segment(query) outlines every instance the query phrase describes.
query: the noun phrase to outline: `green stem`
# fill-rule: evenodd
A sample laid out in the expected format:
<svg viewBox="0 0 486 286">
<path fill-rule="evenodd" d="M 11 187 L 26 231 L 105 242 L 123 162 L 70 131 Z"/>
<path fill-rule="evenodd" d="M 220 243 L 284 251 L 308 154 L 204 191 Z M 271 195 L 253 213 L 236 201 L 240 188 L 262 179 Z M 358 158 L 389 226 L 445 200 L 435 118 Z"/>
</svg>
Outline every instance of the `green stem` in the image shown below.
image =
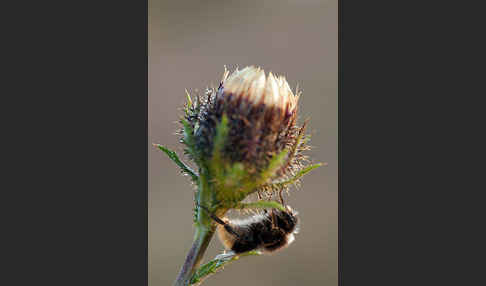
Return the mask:
<svg viewBox="0 0 486 286">
<path fill-rule="evenodd" d="M 190 250 L 175 282 L 174 281 L 174 286 L 185 286 L 189 285 L 190 279 L 199 265 L 209 244 L 209 243 L 213 236 L 215 231 L 215 225 L 213 225 L 212 220 L 207 212 L 201 208 L 197 208 L 196 231 L 193 244 Z M 205 170 L 202 170 L 199 179 L 199 188 L 196 197 L 197 204 L 207 206 L 205 207 L 212 208 L 212 199 L 210 185 L 207 180 L 208 174 Z"/>
<path fill-rule="evenodd" d="M 177 278 L 173 286 L 185 286 L 189 285 L 190 279 L 193 275 L 196 269 L 199 265 L 202 258 L 205 252 L 214 233 L 214 231 L 209 230 L 202 228 L 198 228 L 196 231 L 195 239 Z"/>
</svg>

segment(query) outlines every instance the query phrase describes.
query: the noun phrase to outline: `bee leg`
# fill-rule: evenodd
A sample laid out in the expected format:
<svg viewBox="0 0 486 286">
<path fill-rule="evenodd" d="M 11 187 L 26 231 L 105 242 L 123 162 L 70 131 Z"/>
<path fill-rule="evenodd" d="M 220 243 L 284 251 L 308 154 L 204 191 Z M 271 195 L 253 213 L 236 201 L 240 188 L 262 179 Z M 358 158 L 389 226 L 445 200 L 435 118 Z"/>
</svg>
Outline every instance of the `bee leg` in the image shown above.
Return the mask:
<svg viewBox="0 0 486 286">
<path fill-rule="evenodd" d="M 257 193 L 257 195 L 259 200 L 262 200 L 262 196 L 259 190 Z M 263 212 L 266 214 L 268 211 L 265 209 L 263 209 Z"/>
<path fill-rule="evenodd" d="M 271 212 L 272 227 L 273 229 L 277 229 L 278 228 L 277 225 L 277 220 L 276 215 L 274 211 L 274 209 L 272 209 Z"/>
<path fill-rule="evenodd" d="M 279 198 L 282 205 L 286 205 L 284 203 L 282 192 L 283 194 L 283 190 L 282 188 L 279 192 Z"/>
<path fill-rule="evenodd" d="M 276 229 L 277 227 L 277 221 L 276 216 L 274 210 L 275 209 L 271 209 L 271 217 L 272 225 L 272 229 Z M 273 193 L 271 193 L 270 196 L 270 200 L 274 199 L 273 198 Z"/>
<path fill-rule="evenodd" d="M 281 203 L 281 204 L 285 206 L 285 205 L 282 193 L 283 193 L 283 189 L 280 189 L 278 195 L 279 195 L 279 199 Z M 272 209 L 272 224 L 273 228 L 277 228 L 276 221 L 276 217 Z"/>
</svg>

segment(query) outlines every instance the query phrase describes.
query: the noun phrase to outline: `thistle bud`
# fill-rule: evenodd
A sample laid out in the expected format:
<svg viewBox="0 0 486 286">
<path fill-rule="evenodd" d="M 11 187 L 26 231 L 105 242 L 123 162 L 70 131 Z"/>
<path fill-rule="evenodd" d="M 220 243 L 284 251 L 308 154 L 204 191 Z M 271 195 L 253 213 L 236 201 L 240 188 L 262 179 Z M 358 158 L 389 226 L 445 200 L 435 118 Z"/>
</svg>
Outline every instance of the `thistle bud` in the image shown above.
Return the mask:
<svg viewBox="0 0 486 286">
<path fill-rule="evenodd" d="M 216 128 L 224 114 L 228 119 L 228 133 L 222 154 L 223 159 L 232 163 L 240 162 L 244 164 L 247 171 L 254 173 L 261 171 L 268 166 L 270 160 L 295 140 L 297 130 L 295 125 L 298 109 L 297 105 L 299 96 L 294 94 L 283 76 L 275 76 L 270 72 L 267 77 L 262 69 L 255 67 L 247 67 L 241 70 L 237 70 L 231 74 L 226 70 L 217 90 L 209 89 L 202 104 L 202 109 L 197 121 L 195 132 L 197 148 L 201 150 L 206 157 L 211 157 L 214 146 L 214 139 L 216 135 Z"/>
<path fill-rule="evenodd" d="M 263 69 L 251 66 L 230 73 L 226 69 L 218 88 L 208 88 L 203 96 L 197 96 L 194 103 L 190 96 L 186 108 L 182 141 L 189 147 L 185 150 L 202 170 L 207 170 L 220 192 L 225 192 L 225 196 L 217 196 L 222 200 L 229 195 L 228 192 L 241 192 L 234 199 L 239 201 L 250 192 L 254 191 L 269 181 L 287 178 L 303 167 L 302 163 L 306 158 L 300 152 L 307 149 L 304 138 L 305 123 L 302 127 L 296 125 L 297 120 L 299 93 L 294 94 L 285 78 L 270 73 L 266 75 Z"/>
</svg>

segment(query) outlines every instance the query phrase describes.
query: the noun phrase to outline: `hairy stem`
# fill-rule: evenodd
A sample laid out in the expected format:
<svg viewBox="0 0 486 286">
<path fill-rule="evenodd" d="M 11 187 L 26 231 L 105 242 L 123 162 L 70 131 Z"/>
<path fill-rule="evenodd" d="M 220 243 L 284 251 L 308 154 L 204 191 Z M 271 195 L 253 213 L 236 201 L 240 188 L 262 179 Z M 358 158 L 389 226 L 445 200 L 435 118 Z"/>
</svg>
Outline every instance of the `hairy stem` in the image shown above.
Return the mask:
<svg viewBox="0 0 486 286">
<path fill-rule="evenodd" d="M 189 285 L 190 279 L 193 275 L 201 260 L 205 252 L 214 233 L 213 230 L 200 227 L 201 228 L 197 228 L 194 242 L 187 256 L 185 261 L 175 282 L 173 286 L 184 286 Z"/>
<path fill-rule="evenodd" d="M 196 224 L 196 231 L 193 244 L 190 250 L 175 282 L 174 281 L 174 286 L 184 286 L 189 285 L 190 279 L 198 267 L 203 256 L 215 231 L 215 227 L 208 213 L 204 210 L 200 208 L 197 208 Z M 204 168 L 200 174 L 199 181 L 198 191 L 196 194 L 196 201 L 197 205 L 202 205 L 209 208 L 212 208 L 212 199 L 210 187 L 208 180 L 208 172 Z"/>
</svg>

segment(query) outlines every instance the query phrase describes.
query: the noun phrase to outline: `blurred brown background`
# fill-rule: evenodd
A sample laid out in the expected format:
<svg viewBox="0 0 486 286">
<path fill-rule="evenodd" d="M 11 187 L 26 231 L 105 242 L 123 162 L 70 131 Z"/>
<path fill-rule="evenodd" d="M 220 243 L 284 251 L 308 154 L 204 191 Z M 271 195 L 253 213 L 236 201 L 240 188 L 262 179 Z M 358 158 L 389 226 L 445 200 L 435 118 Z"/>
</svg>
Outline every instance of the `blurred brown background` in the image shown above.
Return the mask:
<svg viewBox="0 0 486 286">
<path fill-rule="evenodd" d="M 182 113 L 179 109 L 185 101 L 185 87 L 190 91 L 203 90 L 209 84 L 218 84 L 225 64 L 232 72 L 236 66 L 258 65 L 269 71 L 285 75 L 294 91 L 297 84 L 303 92 L 300 102 L 300 119 L 310 117 L 311 145 L 315 147 L 309 153 L 315 162 L 327 162 L 329 166 L 319 168 L 306 176 L 300 189 L 293 188 L 291 195 L 287 202 L 299 212 L 301 221 L 300 232 L 290 247 L 273 255 L 244 258 L 228 266 L 224 270 L 205 281 L 204 285 L 333 285 L 337 285 L 337 208 L 337 167 L 338 139 L 337 135 L 338 21 L 337 0 L 249 1 L 171 1 L 149 0 L 149 143 L 161 143 L 181 153 L 182 149 L 174 132 L 178 126 L 175 122 Z M 178 168 L 161 152 L 149 145 L 149 286 L 171 285 L 176 277 L 192 242 L 194 230 L 192 224 L 193 191 L 188 178 L 179 175 Z M 223 247 L 215 237 L 206 254 L 205 261 L 220 253 Z"/>
</svg>

